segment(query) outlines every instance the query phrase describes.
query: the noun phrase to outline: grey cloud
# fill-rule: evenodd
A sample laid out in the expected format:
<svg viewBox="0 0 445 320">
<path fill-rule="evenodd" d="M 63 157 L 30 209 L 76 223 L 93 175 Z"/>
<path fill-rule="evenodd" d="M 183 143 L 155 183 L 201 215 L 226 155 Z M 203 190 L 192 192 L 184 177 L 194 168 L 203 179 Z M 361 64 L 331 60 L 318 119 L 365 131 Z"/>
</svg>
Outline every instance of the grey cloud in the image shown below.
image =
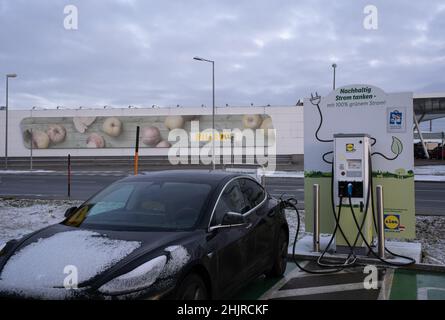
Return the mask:
<svg viewBox="0 0 445 320">
<path fill-rule="evenodd" d="M 217 104 L 244 105 L 291 104 L 315 90 L 325 94 L 331 89 L 332 71 L 330 66 L 334 61 L 338 63 L 338 85 L 353 83 L 371 83 L 390 91 L 444 91 L 445 25 L 445 9 L 439 0 L 426 3 L 404 0 L 372 2 L 379 10 L 379 30 L 367 31 L 362 26 L 364 16 L 363 9 L 369 2 L 360 0 L 334 1 L 209 1 L 199 0 L 183 1 L 99 0 L 50 1 L 0 0 L 0 37 L 3 46 L 0 52 L 0 74 L 15 72 L 20 76 L 11 83 L 11 105 L 16 108 L 29 108 L 34 105 L 53 107 L 57 105 L 75 106 L 128 105 L 211 105 L 211 65 L 191 60 L 194 55 L 216 60 Z M 68 4 L 75 4 L 79 10 L 79 31 L 66 31 L 63 27 L 63 7 Z M 0 86 L 0 97 L 5 90 Z"/>
</svg>

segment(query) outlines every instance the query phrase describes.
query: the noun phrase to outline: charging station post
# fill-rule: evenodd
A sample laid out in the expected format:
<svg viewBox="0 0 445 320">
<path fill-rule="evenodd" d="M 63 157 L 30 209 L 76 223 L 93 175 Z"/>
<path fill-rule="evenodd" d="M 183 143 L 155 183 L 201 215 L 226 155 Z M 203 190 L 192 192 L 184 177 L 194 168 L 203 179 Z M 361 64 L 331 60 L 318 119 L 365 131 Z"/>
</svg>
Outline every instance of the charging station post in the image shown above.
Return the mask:
<svg viewBox="0 0 445 320">
<path fill-rule="evenodd" d="M 313 196 L 314 194 L 313 201 L 314 199 L 313 208 L 313 214 L 314 212 L 313 219 L 313 251 L 315 252 L 319 252 L 320 250 L 320 226 L 319 219 L 320 211 L 319 213 L 320 203 L 320 194 L 319 185 L 314 183 L 313 188 Z"/>
<path fill-rule="evenodd" d="M 385 240 L 384 219 L 384 213 L 383 192 L 383 188 L 381 185 L 377 185 L 376 189 L 377 203 L 377 212 L 378 234 L 378 254 L 380 258 L 385 258 Z"/>
<path fill-rule="evenodd" d="M 372 213 L 369 214 L 370 209 L 369 202 L 369 184 L 370 180 L 369 166 L 370 144 L 370 136 L 367 134 L 345 134 L 340 133 L 334 134 L 333 179 L 335 203 L 337 207 L 340 206 L 346 207 L 350 206 L 357 207 L 357 218 L 361 223 L 361 227 L 366 239 L 360 239 L 356 244 L 356 248 L 361 247 L 361 254 L 365 254 L 366 250 L 365 241 L 372 242 L 373 235 L 372 230 Z M 355 239 L 357 235 L 354 218 L 351 214 L 344 214 L 338 219 L 344 231 L 343 233 L 337 234 L 336 241 L 337 252 L 342 253 L 348 253 L 350 250 L 348 243 L 355 243 Z M 344 240 L 345 235 L 348 239 Z"/>
</svg>

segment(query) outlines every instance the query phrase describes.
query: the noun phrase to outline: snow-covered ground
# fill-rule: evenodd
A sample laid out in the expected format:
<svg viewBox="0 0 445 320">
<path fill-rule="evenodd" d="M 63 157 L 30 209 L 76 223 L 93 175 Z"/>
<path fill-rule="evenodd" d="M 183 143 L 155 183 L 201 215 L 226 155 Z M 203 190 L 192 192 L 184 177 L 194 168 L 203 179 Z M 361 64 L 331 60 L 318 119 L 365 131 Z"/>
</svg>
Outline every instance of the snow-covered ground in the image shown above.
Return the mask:
<svg viewBox="0 0 445 320">
<path fill-rule="evenodd" d="M 53 200 L 0 200 L 0 243 L 19 237 L 47 226 L 62 221 L 65 210 L 70 207 L 80 205 L 81 201 Z M 423 263 L 440 264 L 445 265 L 445 217 L 437 216 L 423 216 L 417 218 L 417 237 L 414 241 L 422 244 L 424 258 Z M 287 216 L 290 227 L 291 243 L 294 238 L 297 219 L 295 212 L 291 210 L 287 210 Z M 304 232 L 304 210 L 300 210 L 301 219 L 300 236 L 308 234 Z"/>
<path fill-rule="evenodd" d="M 65 210 L 71 207 L 80 205 L 82 201 L 52 200 L 4 200 L 4 199 L 0 201 L 0 243 L 16 238 L 20 237 L 31 232 L 38 230 L 48 225 L 55 224 L 63 220 Z"/>
<path fill-rule="evenodd" d="M 412 242 L 422 243 L 422 253 L 423 259 L 421 263 L 445 265 L 445 217 L 439 216 L 418 216 L 416 219 L 416 239 L 412 240 Z M 286 210 L 286 215 L 290 229 L 290 245 L 292 245 L 295 238 L 295 230 L 297 222 L 296 215 L 293 210 Z M 304 210 L 300 210 L 300 224 L 299 240 L 304 236 L 310 234 L 305 232 L 305 227 Z"/>
<path fill-rule="evenodd" d="M 441 216 L 421 216 L 416 218 L 416 227 L 417 241 L 422 244 L 423 258 L 423 263 L 436 264 L 440 264 L 445 265 L 445 217 Z"/>
<path fill-rule="evenodd" d="M 49 170 L 0 170 L 0 174 L 13 174 L 30 173 L 52 173 L 57 171 Z"/>
<path fill-rule="evenodd" d="M 430 165 L 428 166 L 419 166 L 415 167 L 414 171 L 415 175 L 415 180 L 418 181 L 445 181 L 445 165 Z"/>
<path fill-rule="evenodd" d="M 416 166 L 414 170 L 415 174 L 418 175 L 445 175 L 445 165 L 427 165 L 425 166 Z"/>
</svg>

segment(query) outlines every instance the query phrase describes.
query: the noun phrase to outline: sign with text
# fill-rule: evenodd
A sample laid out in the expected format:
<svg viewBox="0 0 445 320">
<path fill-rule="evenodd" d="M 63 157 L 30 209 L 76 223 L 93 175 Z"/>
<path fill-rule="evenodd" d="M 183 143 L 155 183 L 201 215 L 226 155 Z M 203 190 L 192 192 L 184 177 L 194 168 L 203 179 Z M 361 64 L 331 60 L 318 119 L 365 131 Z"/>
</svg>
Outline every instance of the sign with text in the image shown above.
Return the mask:
<svg viewBox="0 0 445 320">
<path fill-rule="evenodd" d="M 411 239 L 415 237 L 415 207 L 414 182 L 413 133 L 408 126 L 413 118 L 413 98 L 412 93 L 386 93 L 381 89 L 371 85 L 349 85 L 336 89 L 323 98 L 317 94 L 304 100 L 304 147 L 305 193 L 306 225 L 308 229 L 312 227 L 312 184 L 319 183 L 321 192 L 321 232 L 326 233 L 331 232 L 334 225 L 334 219 L 332 213 L 331 188 L 332 168 L 333 135 L 338 133 L 349 134 L 361 133 L 370 135 L 372 140 L 371 152 L 372 174 L 373 186 L 382 185 L 384 192 L 384 210 L 386 215 L 392 218 L 390 226 L 395 225 L 393 220 L 397 217 L 397 228 L 386 228 L 386 237 L 391 238 L 398 238 Z M 347 149 L 355 146 L 346 146 Z"/>
</svg>

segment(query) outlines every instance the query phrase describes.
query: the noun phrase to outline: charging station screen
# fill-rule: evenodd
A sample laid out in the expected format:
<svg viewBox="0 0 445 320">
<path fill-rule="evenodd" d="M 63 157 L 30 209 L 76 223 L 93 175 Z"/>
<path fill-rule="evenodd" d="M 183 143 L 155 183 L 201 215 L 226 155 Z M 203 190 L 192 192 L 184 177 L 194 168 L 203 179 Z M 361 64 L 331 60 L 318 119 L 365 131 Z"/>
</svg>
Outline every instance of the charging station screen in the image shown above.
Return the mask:
<svg viewBox="0 0 445 320">
<path fill-rule="evenodd" d="M 350 159 L 352 160 L 347 160 L 348 168 L 350 170 L 361 170 L 362 166 L 362 160 L 360 159 Z"/>
</svg>

